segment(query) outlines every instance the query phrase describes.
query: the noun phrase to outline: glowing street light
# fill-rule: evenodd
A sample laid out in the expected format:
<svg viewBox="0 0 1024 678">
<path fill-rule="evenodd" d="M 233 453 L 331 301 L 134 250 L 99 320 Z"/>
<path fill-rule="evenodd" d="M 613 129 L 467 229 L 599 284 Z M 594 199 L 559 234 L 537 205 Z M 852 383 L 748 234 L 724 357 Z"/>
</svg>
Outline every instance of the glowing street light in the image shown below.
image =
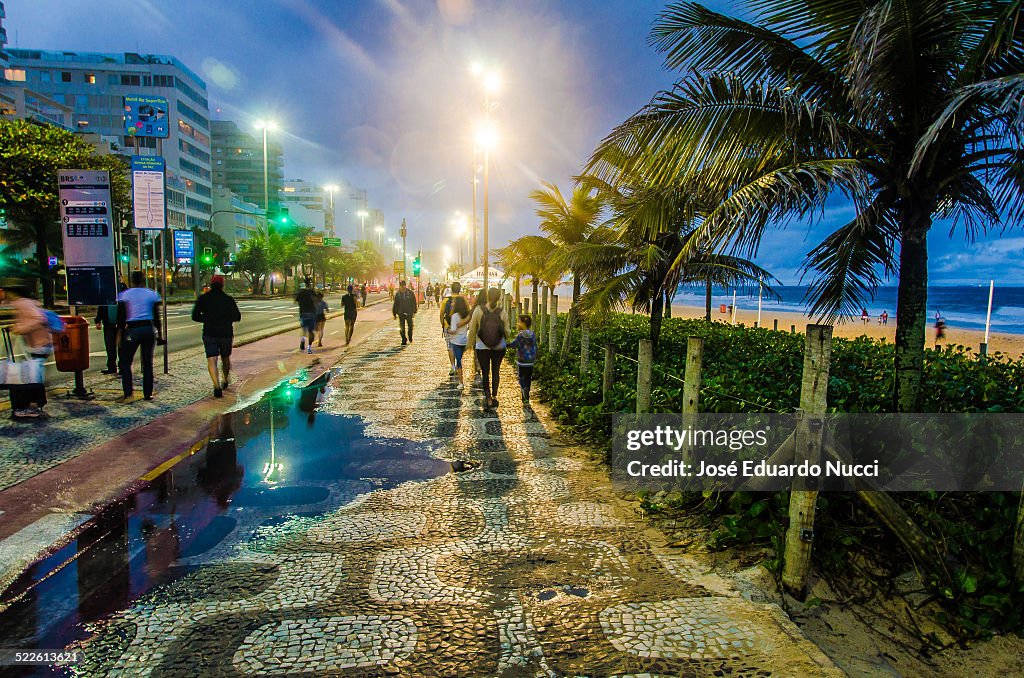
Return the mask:
<svg viewBox="0 0 1024 678">
<path fill-rule="evenodd" d="M 484 152 L 483 187 L 484 194 L 483 215 L 483 232 L 482 255 L 483 259 L 482 266 L 483 287 L 487 290 L 489 266 L 489 165 L 490 151 L 497 145 L 497 133 L 489 118 L 477 128 L 476 137 L 476 143 Z"/>
<path fill-rule="evenodd" d="M 335 184 L 329 184 L 323 187 L 329 192 L 329 203 L 331 219 L 331 232 L 333 236 L 335 233 L 335 222 L 334 199 L 334 193 L 340 188 Z"/>
<path fill-rule="evenodd" d="M 365 219 L 368 215 L 368 212 L 365 210 L 359 210 L 357 213 L 361 220 L 360 239 L 365 239 Z"/>
<path fill-rule="evenodd" d="M 375 227 L 375 231 L 378 235 L 378 248 L 383 250 L 382 240 L 383 236 L 384 228 L 381 224 Z"/>
<path fill-rule="evenodd" d="M 262 130 L 263 150 L 264 189 L 264 202 L 265 216 L 269 215 L 269 189 L 268 166 L 267 135 L 268 131 L 272 131 L 277 129 L 277 125 L 275 121 L 269 120 L 260 120 L 255 123 L 256 129 Z"/>
</svg>

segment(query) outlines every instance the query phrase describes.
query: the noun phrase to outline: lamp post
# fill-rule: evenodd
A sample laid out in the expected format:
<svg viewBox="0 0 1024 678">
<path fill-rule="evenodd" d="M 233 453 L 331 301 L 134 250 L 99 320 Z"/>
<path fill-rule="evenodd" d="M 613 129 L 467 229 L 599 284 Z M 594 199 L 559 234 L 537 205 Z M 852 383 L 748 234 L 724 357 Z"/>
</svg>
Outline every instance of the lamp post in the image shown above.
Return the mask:
<svg viewBox="0 0 1024 678">
<path fill-rule="evenodd" d="M 331 235 L 336 237 L 336 224 L 334 206 L 334 194 L 337 189 L 338 191 L 338 186 L 334 184 L 330 184 L 324 187 L 329 193 L 329 207 L 331 218 Z"/>
<path fill-rule="evenodd" d="M 378 249 L 383 253 L 383 246 L 382 241 L 385 228 L 381 225 L 375 226 L 375 231 L 378 235 Z"/>
<path fill-rule="evenodd" d="M 365 210 L 359 210 L 356 215 L 360 217 L 360 240 L 365 239 L 365 219 L 368 215 L 368 212 Z"/>
<path fill-rule="evenodd" d="M 269 216 L 269 183 L 268 160 L 268 153 L 267 136 L 268 130 L 276 130 L 276 122 L 270 121 L 261 121 L 256 122 L 256 128 L 262 130 L 263 150 L 264 198 L 264 207 L 265 211 Z"/>
<path fill-rule="evenodd" d="M 484 184 L 483 209 L 483 286 L 486 291 L 488 280 L 489 257 L 488 250 L 489 190 L 489 158 L 491 147 L 494 141 L 494 133 L 491 127 L 491 113 L 494 106 L 491 100 L 491 94 L 497 91 L 501 85 L 500 75 L 495 70 L 486 70 L 479 62 L 471 65 L 471 73 L 478 78 L 482 86 L 484 97 L 484 108 L 485 118 L 483 132 L 478 134 L 477 142 L 474 146 L 473 161 L 474 165 L 473 180 L 473 243 L 474 254 L 473 267 L 477 264 L 476 225 L 476 149 L 480 147 L 484 154 L 483 179 Z"/>
<path fill-rule="evenodd" d="M 496 141 L 496 133 L 489 120 L 477 131 L 477 142 L 484 152 L 483 185 L 483 198 L 482 269 L 483 287 L 486 291 L 488 285 L 489 265 L 489 161 L 490 151 Z"/>
</svg>

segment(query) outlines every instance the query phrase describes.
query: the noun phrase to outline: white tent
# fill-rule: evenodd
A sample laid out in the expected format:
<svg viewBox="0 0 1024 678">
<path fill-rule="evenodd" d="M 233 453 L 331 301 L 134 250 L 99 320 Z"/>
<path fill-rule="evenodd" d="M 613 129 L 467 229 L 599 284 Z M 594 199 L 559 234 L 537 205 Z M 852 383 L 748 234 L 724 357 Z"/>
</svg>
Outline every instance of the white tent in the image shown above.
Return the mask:
<svg viewBox="0 0 1024 678">
<path fill-rule="evenodd" d="M 488 287 L 501 286 L 506 293 L 512 293 L 513 289 L 513 282 L 511 278 L 507 278 L 504 272 L 489 265 L 488 270 Z M 483 267 L 481 266 L 468 272 L 459 278 L 460 283 L 465 287 L 474 288 L 482 287 L 483 283 Z"/>
</svg>

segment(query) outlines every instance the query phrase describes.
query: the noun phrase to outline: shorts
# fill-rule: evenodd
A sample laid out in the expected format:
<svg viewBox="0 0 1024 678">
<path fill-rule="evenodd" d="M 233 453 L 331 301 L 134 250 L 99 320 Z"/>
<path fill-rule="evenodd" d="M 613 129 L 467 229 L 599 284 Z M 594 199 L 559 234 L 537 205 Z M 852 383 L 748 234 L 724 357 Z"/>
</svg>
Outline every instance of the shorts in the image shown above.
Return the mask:
<svg viewBox="0 0 1024 678">
<path fill-rule="evenodd" d="M 204 336 L 203 341 L 206 357 L 210 358 L 221 356 L 227 357 L 231 355 L 233 339 L 230 337 L 212 337 Z"/>
<path fill-rule="evenodd" d="M 321 314 L 317 316 L 317 322 L 319 323 L 326 322 L 326 315 L 322 314 Z"/>
<path fill-rule="evenodd" d="M 456 361 L 456 365 L 457 369 L 462 369 L 462 358 L 464 353 L 466 349 L 466 345 L 461 345 L 453 343 L 451 345 L 451 349 Z"/>
<path fill-rule="evenodd" d="M 300 323 L 301 329 L 311 332 L 316 330 L 317 324 L 317 318 L 316 314 L 300 314 Z"/>
</svg>

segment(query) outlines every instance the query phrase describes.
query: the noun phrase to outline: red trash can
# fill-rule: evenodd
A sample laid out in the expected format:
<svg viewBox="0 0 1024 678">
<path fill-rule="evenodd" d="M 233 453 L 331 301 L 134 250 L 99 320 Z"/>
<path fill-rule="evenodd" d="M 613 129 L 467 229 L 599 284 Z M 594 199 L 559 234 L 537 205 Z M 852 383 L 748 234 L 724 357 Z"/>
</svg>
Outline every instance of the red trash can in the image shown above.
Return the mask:
<svg viewBox="0 0 1024 678">
<path fill-rule="evenodd" d="M 54 356 L 57 370 L 63 372 L 74 372 L 88 370 L 90 361 L 89 350 L 89 322 L 83 316 L 60 316 L 65 325 L 64 332 L 53 332 L 54 348 Z"/>
</svg>

